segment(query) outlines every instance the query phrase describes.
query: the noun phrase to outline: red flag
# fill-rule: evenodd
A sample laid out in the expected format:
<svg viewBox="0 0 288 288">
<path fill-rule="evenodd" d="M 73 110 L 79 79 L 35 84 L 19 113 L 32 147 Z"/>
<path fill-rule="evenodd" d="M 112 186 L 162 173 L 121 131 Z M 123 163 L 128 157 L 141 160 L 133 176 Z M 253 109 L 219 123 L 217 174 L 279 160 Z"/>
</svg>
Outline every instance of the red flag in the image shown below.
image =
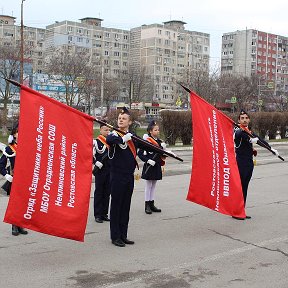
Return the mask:
<svg viewBox="0 0 288 288">
<path fill-rule="evenodd" d="M 47 234 L 79 241 L 84 241 L 84 237 L 87 221 L 92 175 L 92 144 L 93 122 L 94 118 L 24 86 L 21 86 L 21 94 L 19 128 L 17 152 L 10 198 L 4 221 L 19 226 Z"/>
<path fill-rule="evenodd" d="M 233 135 L 234 122 L 229 118 L 192 91 L 190 95 L 192 111 L 193 135 L 193 160 L 192 171 L 187 199 L 188 200 L 204 206 L 221 213 L 239 217 L 245 217 L 244 203 L 239 172 L 235 155 Z"/>
</svg>

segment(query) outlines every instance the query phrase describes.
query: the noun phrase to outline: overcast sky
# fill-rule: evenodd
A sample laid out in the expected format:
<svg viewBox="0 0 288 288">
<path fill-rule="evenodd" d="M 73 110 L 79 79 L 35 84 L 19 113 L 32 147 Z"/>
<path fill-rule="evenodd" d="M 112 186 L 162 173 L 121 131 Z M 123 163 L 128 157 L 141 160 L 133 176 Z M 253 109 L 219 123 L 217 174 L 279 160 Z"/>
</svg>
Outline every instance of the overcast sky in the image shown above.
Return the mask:
<svg viewBox="0 0 288 288">
<path fill-rule="evenodd" d="M 221 37 L 223 33 L 253 28 L 259 30 L 288 37 L 288 0 L 275 0 L 270 2 L 257 0 L 244 0 L 240 1 L 226 0 L 202 0 L 198 1 L 188 0 L 123 0 L 119 1 L 99 0 L 29 0 L 25 0 L 24 5 L 24 25 L 44 28 L 48 25 L 58 21 L 67 20 L 78 21 L 78 19 L 86 17 L 99 17 L 103 19 L 102 26 L 124 29 L 128 30 L 133 27 L 137 27 L 145 24 L 160 23 L 171 20 L 181 20 L 187 23 L 185 27 L 188 30 L 198 31 L 210 34 L 211 44 L 210 54 L 212 63 L 219 63 L 221 55 Z M 20 14 L 21 0 L 0 0 L 0 14 L 16 16 L 16 24 L 20 24 Z"/>
</svg>

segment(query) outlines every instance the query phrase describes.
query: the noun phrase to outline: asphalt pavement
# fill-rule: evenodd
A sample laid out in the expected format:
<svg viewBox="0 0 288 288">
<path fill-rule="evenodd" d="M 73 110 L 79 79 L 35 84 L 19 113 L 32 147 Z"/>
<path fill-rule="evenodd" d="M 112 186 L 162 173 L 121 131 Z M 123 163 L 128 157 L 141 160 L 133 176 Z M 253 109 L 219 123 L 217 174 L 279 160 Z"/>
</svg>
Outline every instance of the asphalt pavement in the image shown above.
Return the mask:
<svg viewBox="0 0 288 288">
<path fill-rule="evenodd" d="M 248 192 L 246 212 L 252 219 L 239 221 L 187 201 L 186 197 L 189 184 L 191 167 L 191 151 L 180 148 L 174 149 L 179 157 L 183 158 L 183 164 L 173 159 L 168 159 L 164 179 L 157 183 L 155 204 L 162 209 L 162 213 L 154 213 L 148 216 L 144 212 L 144 180 L 136 181 L 132 202 L 128 237 L 135 241 L 135 245 L 128 246 L 121 248 L 113 246 L 109 238 L 109 223 L 95 223 L 93 215 L 93 195 L 94 185 L 92 183 L 89 216 L 84 243 L 54 237 L 31 231 L 27 235 L 11 236 L 11 225 L 0 222 L 0 288 L 24 287 L 35 288 L 65 287 L 78 288 L 111 287 L 136 288 L 140 287 L 159 288 L 213 287 L 288 288 L 288 145 L 284 143 L 272 144 L 287 161 L 283 162 L 267 151 L 260 149 L 257 162 Z M 9 197 L 0 194 L 0 217 L 3 219 Z"/>
</svg>

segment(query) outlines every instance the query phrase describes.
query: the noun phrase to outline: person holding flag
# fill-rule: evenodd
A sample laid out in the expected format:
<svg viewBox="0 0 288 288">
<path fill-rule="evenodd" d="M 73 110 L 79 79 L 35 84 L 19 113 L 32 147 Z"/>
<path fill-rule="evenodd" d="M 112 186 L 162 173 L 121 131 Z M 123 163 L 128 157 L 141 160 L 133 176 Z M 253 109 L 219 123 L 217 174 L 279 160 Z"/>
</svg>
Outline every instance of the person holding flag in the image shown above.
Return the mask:
<svg viewBox="0 0 288 288">
<path fill-rule="evenodd" d="M 141 179 L 145 179 L 145 214 L 152 214 L 152 212 L 161 212 L 161 210 L 154 205 L 155 191 L 156 184 L 158 180 L 162 180 L 162 168 L 165 164 L 164 157 L 155 152 L 148 152 L 144 149 L 140 149 L 138 153 L 139 158 L 144 162 Z M 153 120 L 149 124 L 147 128 L 148 134 L 143 134 L 143 139 L 149 142 L 162 148 L 162 149 L 166 149 L 166 144 L 158 138 L 160 132 L 158 124 Z"/>
<path fill-rule="evenodd" d="M 15 163 L 16 154 L 17 148 L 18 129 L 18 125 L 17 124 L 12 130 L 8 138 L 8 145 L 3 152 L 3 154 L 0 159 L 0 173 L 5 177 L 6 181 L 2 187 L 2 188 L 6 190 L 8 196 L 9 195 L 10 195 L 11 186 L 13 179 L 13 174 Z M 12 224 L 12 234 L 13 236 L 17 236 L 20 234 L 26 235 L 28 232 L 22 228 L 18 226 Z"/>
<path fill-rule="evenodd" d="M 245 130 L 251 133 L 248 127 L 250 122 L 250 118 L 249 114 L 242 109 L 238 117 L 238 122 L 241 128 L 236 129 L 234 134 L 234 138 L 236 157 L 239 172 L 241 181 L 244 203 L 246 206 L 246 202 L 248 186 L 252 176 L 254 168 L 253 155 L 256 157 L 258 152 L 253 148 L 253 144 L 256 144 L 259 140 L 258 136 L 253 138 L 249 137 Z M 272 148 L 268 143 L 261 140 L 267 146 L 278 156 L 279 154 L 277 150 Z M 244 220 L 245 218 L 232 216 L 235 219 L 240 220 Z M 246 215 L 246 220 L 252 217 Z"/>
<path fill-rule="evenodd" d="M 105 125 L 106 120 L 105 122 L 100 124 L 100 135 L 93 141 L 94 155 L 93 159 L 94 165 L 93 174 L 95 177 L 94 205 L 94 215 L 96 223 L 103 223 L 103 221 L 110 221 L 108 214 L 110 198 L 110 169 L 108 156 L 108 152 L 109 146 L 106 141 L 106 138 L 110 132 L 110 128 Z"/>
<path fill-rule="evenodd" d="M 134 187 L 134 172 L 137 164 L 136 159 L 137 153 L 137 149 L 140 144 L 132 139 L 132 133 L 129 133 L 129 127 L 132 123 L 130 112 L 125 106 L 120 112 L 118 116 L 117 123 L 119 130 L 124 132 L 122 133 L 113 130 L 107 137 L 107 143 L 110 147 L 108 156 L 110 160 L 110 174 L 111 196 L 110 219 L 110 232 L 112 244 L 119 247 L 125 247 L 126 244 L 133 245 L 134 241 L 127 239 L 129 218 L 132 194 Z"/>
</svg>

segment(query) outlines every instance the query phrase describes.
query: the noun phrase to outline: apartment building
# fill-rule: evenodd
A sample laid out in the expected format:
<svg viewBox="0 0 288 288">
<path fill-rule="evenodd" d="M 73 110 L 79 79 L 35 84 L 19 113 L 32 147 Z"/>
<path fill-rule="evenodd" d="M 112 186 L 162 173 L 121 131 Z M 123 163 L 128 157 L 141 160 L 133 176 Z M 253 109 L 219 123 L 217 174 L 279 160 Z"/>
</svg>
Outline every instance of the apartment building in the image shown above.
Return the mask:
<svg viewBox="0 0 288 288">
<path fill-rule="evenodd" d="M 265 90 L 270 89 L 277 96 L 288 94 L 288 37 L 278 35 L 260 31 L 253 29 L 246 30 L 224 33 L 222 37 L 221 72 L 236 75 L 244 75 L 249 77 L 252 75 L 259 75 L 259 87 L 266 86 Z"/>
<path fill-rule="evenodd" d="M 177 83 L 185 73 L 200 69 L 209 70 L 210 35 L 205 33 L 185 30 L 185 22 L 176 20 L 167 21 L 162 24 L 143 25 L 129 30 L 103 27 L 101 18 L 85 17 L 76 22 L 67 20 L 53 23 L 42 29 L 24 26 L 25 52 L 25 59 L 31 61 L 33 65 L 33 73 L 45 73 L 44 59 L 48 59 L 54 51 L 63 47 L 71 47 L 68 49 L 81 49 L 90 53 L 93 64 L 99 67 L 98 71 L 102 78 L 109 79 L 122 77 L 128 80 L 128 87 L 121 89 L 120 95 L 112 100 L 128 103 L 131 96 L 133 102 L 142 101 L 169 104 L 174 104 L 179 95 L 176 91 L 180 89 Z M 0 16 L 0 41 L 7 39 L 16 45 L 20 45 L 20 26 L 15 25 L 15 18 L 10 16 Z M 141 73 L 145 74 L 146 79 L 149 79 L 149 90 L 146 89 L 145 99 L 138 94 L 142 93 L 139 88 L 140 77 L 133 83 L 133 79 Z M 50 84 L 41 75 L 34 78 L 39 87 L 43 85 L 48 89 Z M 47 93 L 55 91 L 42 90 Z M 132 90 L 129 96 L 129 88 Z"/>
<path fill-rule="evenodd" d="M 45 37 L 45 29 L 23 26 L 24 42 L 24 64 L 31 63 L 33 71 L 37 73 L 41 73 L 44 69 Z M 0 40 L 2 45 L 11 46 L 20 46 L 21 36 L 21 27 L 15 24 L 15 17 L 11 16 L 4 15 L 0 15 Z M 24 67 L 25 70 L 25 64 Z"/>
<path fill-rule="evenodd" d="M 46 40 L 47 54 L 51 53 L 53 49 L 63 46 L 70 46 L 79 47 L 83 49 L 87 49 L 87 52 L 91 53 L 92 61 L 96 63 L 104 69 L 104 76 L 111 77 L 117 77 L 121 74 L 128 75 L 129 49 L 129 31 L 115 28 L 110 28 L 102 27 L 101 23 L 103 19 L 88 17 L 86 18 L 80 19 L 80 22 L 68 21 L 67 20 L 55 23 L 46 27 Z"/>
<path fill-rule="evenodd" d="M 144 25 L 131 29 L 130 62 L 130 70 L 135 71 L 138 69 L 139 73 L 144 73 L 150 77 L 152 89 L 151 98 L 146 100 L 159 103 L 174 104 L 177 96 L 177 83 L 187 70 L 192 71 L 198 69 L 209 69 L 210 38 L 209 34 L 193 31 L 185 30 L 185 22 L 176 20 L 172 20 L 159 24 Z"/>
</svg>

